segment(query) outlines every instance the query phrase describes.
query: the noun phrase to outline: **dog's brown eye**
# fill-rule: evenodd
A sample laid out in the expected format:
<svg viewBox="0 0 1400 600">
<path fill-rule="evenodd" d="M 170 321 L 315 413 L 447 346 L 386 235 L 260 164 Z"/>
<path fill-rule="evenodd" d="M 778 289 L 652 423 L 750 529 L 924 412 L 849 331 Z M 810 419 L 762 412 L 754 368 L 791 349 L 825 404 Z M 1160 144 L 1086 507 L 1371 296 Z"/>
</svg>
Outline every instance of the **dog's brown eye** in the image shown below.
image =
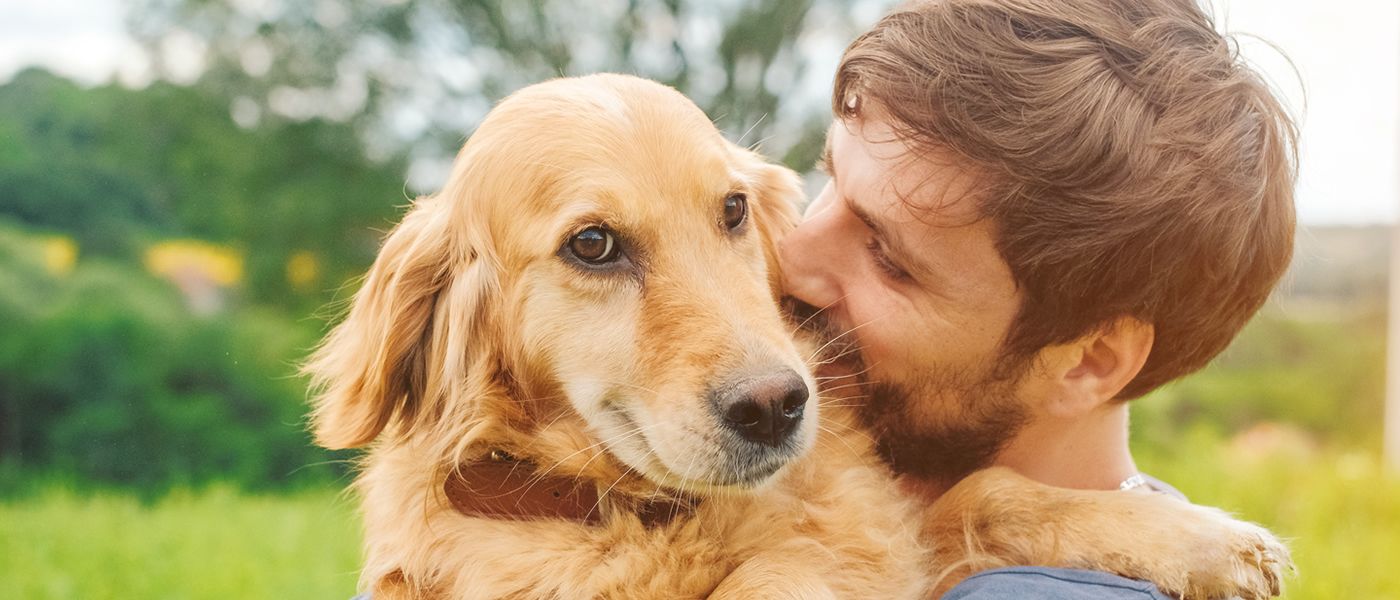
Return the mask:
<svg viewBox="0 0 1400 600">
<path fill-rule="evenodd" d="M 735 193 L 726 197 L 724 207 L 724 224 L 729 229 L 734 229 L 744 222 L 747 212 L 747 200 L 745 195 L 741 193 Z"/>
<path fill-rule="evenodd" d="M 612 233 L 600 227 L 589 227 L 570 238 L 569 247 L 570 251 L 579 259 L 589 264 L 602 264 L 616 260 L 618 253 L 618 248 Z"/>
</svg>

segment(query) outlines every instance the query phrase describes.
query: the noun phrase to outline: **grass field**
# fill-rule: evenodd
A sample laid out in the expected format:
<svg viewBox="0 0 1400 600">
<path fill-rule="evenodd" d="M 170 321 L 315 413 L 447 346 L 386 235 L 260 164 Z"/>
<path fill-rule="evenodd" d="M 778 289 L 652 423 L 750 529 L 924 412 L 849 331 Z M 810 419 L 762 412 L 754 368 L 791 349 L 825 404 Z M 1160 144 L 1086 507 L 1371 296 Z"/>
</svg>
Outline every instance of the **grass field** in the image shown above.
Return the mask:
<svg viewBox="0 0 1400 600">
<path fill-rule="evenodd" d="M 277 496 L 250 495 L 223 488 L 173 493 L 150 504 L 120 493 L 78 494 L 53 487 L 0 503 L 0 598 L 31 599 L 203 599 L 284 598 L 345 600 L 353 593 L 360 550 L 353 508 L 334 489 Z M 1290 450 L 1256 457 L 1246 448 L 1219 444 L 1204 436 L 1185 439 L 1171 450 L 1138 449 L 1141 467 L 1178 486 L 1198 502 L 1220 506 L 1290 537 L 1301 574 L 1288 582 L 1287 599 L 1400 599 L 1400 478 L 1383 475 L 1374 455 L 1364 453 Z"/>
<path fill-rule="evenodd" d="M 9 599 L 348 599 L 354 592 L 360 553 L 358 528 L 353 509 L 334 489 L 278 496 L 246 495 L 224 487 L 195 492 L 177 492 L 148 505 L 128 495 L 108 493 L 82 496 L 54 488 L 19 501 L 0 504 L 0 598 Z"/>
<path fill-rule="evenodd" d="M 1137 451 L 1140 468 L 1176 485 L 1196 503 L 1222 507 L 1241 517 L 1263 524 L 1289 540 L 1299 574 L 1287 581 L 1285 599 L 1400 600 L 1400 474 L 1384 472 L 1375 452 L 1318 450 L 1294 447 L 1285 451 L 1275 447 L 1269 453 L 1241 444 L 1226 446 L 1211 443 L 1209 436 L 1186 437 L 1170 451 Z"/>
</svg>

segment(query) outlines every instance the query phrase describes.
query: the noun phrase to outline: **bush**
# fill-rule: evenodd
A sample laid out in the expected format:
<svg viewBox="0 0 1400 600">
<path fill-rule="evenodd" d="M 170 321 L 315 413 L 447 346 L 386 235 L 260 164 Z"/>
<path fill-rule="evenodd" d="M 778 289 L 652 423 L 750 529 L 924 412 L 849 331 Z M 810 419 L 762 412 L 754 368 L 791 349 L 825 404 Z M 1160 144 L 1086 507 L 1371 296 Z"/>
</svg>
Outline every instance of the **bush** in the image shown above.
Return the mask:
<svg viewBox="0 0 1400 600">
<path fill-rule="evenodd" d="M 1201 371 L 1133 403 L 1133 436 L 1145 444 L 1170 447 L 1188 427 L 1207 427 L 1220 434 L 1234 434 L 1260 422 L 1290 423 L 1325 444 L 1341 447 L 1379 448 L 1385 388 L 1385 329 L 1382 315 L 1338 311 L 1327 319 L 1302 319 L 1275 308 L 1257 317 L 1222 356 Z"/>
<path fill-rule="evenodd" d="M 315 340 L 316 330 L 270 310 L 240 309 L 210 317 L 194 316 L 171 286 L 134 267 L 101 259 L 82 260 L 69 275 L 48 273 L 37 258 L 39 241 L 11 227 L 0 232 L 0 313 L 6 327 L 0 337 L 0 416 L 6 425 L 0 433 L 0 458 L 9 472 L 54 470 L 96 483 L 136 486 L 154 491 L 173 484 L 195 484 L 219 479 L 250 487 L 285 486 L 300 467 L 326 460 L 326 454 L 310 446 L 302 424 L 305 390 L 293 367 Z"/>
</svg>

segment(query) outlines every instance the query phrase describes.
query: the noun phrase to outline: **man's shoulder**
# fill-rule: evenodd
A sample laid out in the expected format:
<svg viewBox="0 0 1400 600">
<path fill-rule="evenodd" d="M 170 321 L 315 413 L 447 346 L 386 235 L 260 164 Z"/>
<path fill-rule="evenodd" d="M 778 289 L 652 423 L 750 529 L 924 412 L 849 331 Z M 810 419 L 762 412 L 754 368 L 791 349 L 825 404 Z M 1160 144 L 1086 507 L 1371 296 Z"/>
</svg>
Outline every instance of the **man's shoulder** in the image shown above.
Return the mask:
<svg viewBox="0 0 1400 600">
<path fill-rule="evenodd" d="M 1009 567 L 982 572 L 969 577 L 943 596 L 943 600 L 987 600 L 1002 599 L 1047 600 L 1170 600 L 1152 584 L 1144 581 L 1128 579 L 1107 573 L 1094 571 L 1038 567 Z"/>
</svg>

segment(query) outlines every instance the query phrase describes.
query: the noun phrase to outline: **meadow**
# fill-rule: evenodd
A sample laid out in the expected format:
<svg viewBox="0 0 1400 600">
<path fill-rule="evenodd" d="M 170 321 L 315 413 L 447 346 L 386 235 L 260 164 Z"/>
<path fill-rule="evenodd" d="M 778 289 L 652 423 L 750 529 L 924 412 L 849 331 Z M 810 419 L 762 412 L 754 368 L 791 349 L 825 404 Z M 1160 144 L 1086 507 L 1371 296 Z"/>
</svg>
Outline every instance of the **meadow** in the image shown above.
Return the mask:
<svg viewBox="0 0 1400 600">
<path fill-rule="evenodd" d="M 79 492 L 51 483 L 0 502 L 0 598 L 51 599 L 160 598 L 184 599 L 271 598 L 348 599 L 354 592 L 359 554 L 359 531 L 352 503 L 339 490 L 328 488 L 269 495 L 249 493 L 218 485 L 196 491 L 176 490 L 152 502 L 115 491 Z M 1389 599 L 1400 594 L 1400 478 L 1384 473 L 1374 454 L 1318 450 L 1259 440 L 1222 441 L 1200 430 L 1187 435 L 1173 448 L 1139 448 L 1142 469 L 1171 482 L 1197 502 L 1223 507 L 1244 518 L 1264 524 L 1290 540 L 1300 574 L 1288 579 L 1284 599 Z M 1275 451 L 1258 452 L 1261 443 Z"/>
<path fill-rule="evenodd" d="M 1389 600 L 1400 598 L 1400 477 L 1382 466 L 1376 453 L 1364 451 L 1328 451 L 1298 445 L 1279 452 L 1280 444 L 1269 441 L 1257 442 L 1238 438 L 1228 443 L 1216 442 L 1211 435 L 1199 432 L 1186 435 L 1172 449 L 1140 449 L 1136 452 L 1139 468 L 1173 484 L 1196 503 L 1221 507 L 1242 518 L 1264 525 L 1288 540 L 1298 571 L 1286 580 L 1284 598 L 1300 600 L 1324 599 Z"/>
<path fill-rule="evenodd" d="M 334 488 L 263 496 L 225 486 L 213 486 L 197 491 L 174 491 L 152 503 L 121 492 L 77 492 L 56 486 L 0 502 L 0 599 L 221 599 L 262 598 L 347 599 L 353 596 L 360 553 L 358 526 L 352 505 Z"/>
</svg>

